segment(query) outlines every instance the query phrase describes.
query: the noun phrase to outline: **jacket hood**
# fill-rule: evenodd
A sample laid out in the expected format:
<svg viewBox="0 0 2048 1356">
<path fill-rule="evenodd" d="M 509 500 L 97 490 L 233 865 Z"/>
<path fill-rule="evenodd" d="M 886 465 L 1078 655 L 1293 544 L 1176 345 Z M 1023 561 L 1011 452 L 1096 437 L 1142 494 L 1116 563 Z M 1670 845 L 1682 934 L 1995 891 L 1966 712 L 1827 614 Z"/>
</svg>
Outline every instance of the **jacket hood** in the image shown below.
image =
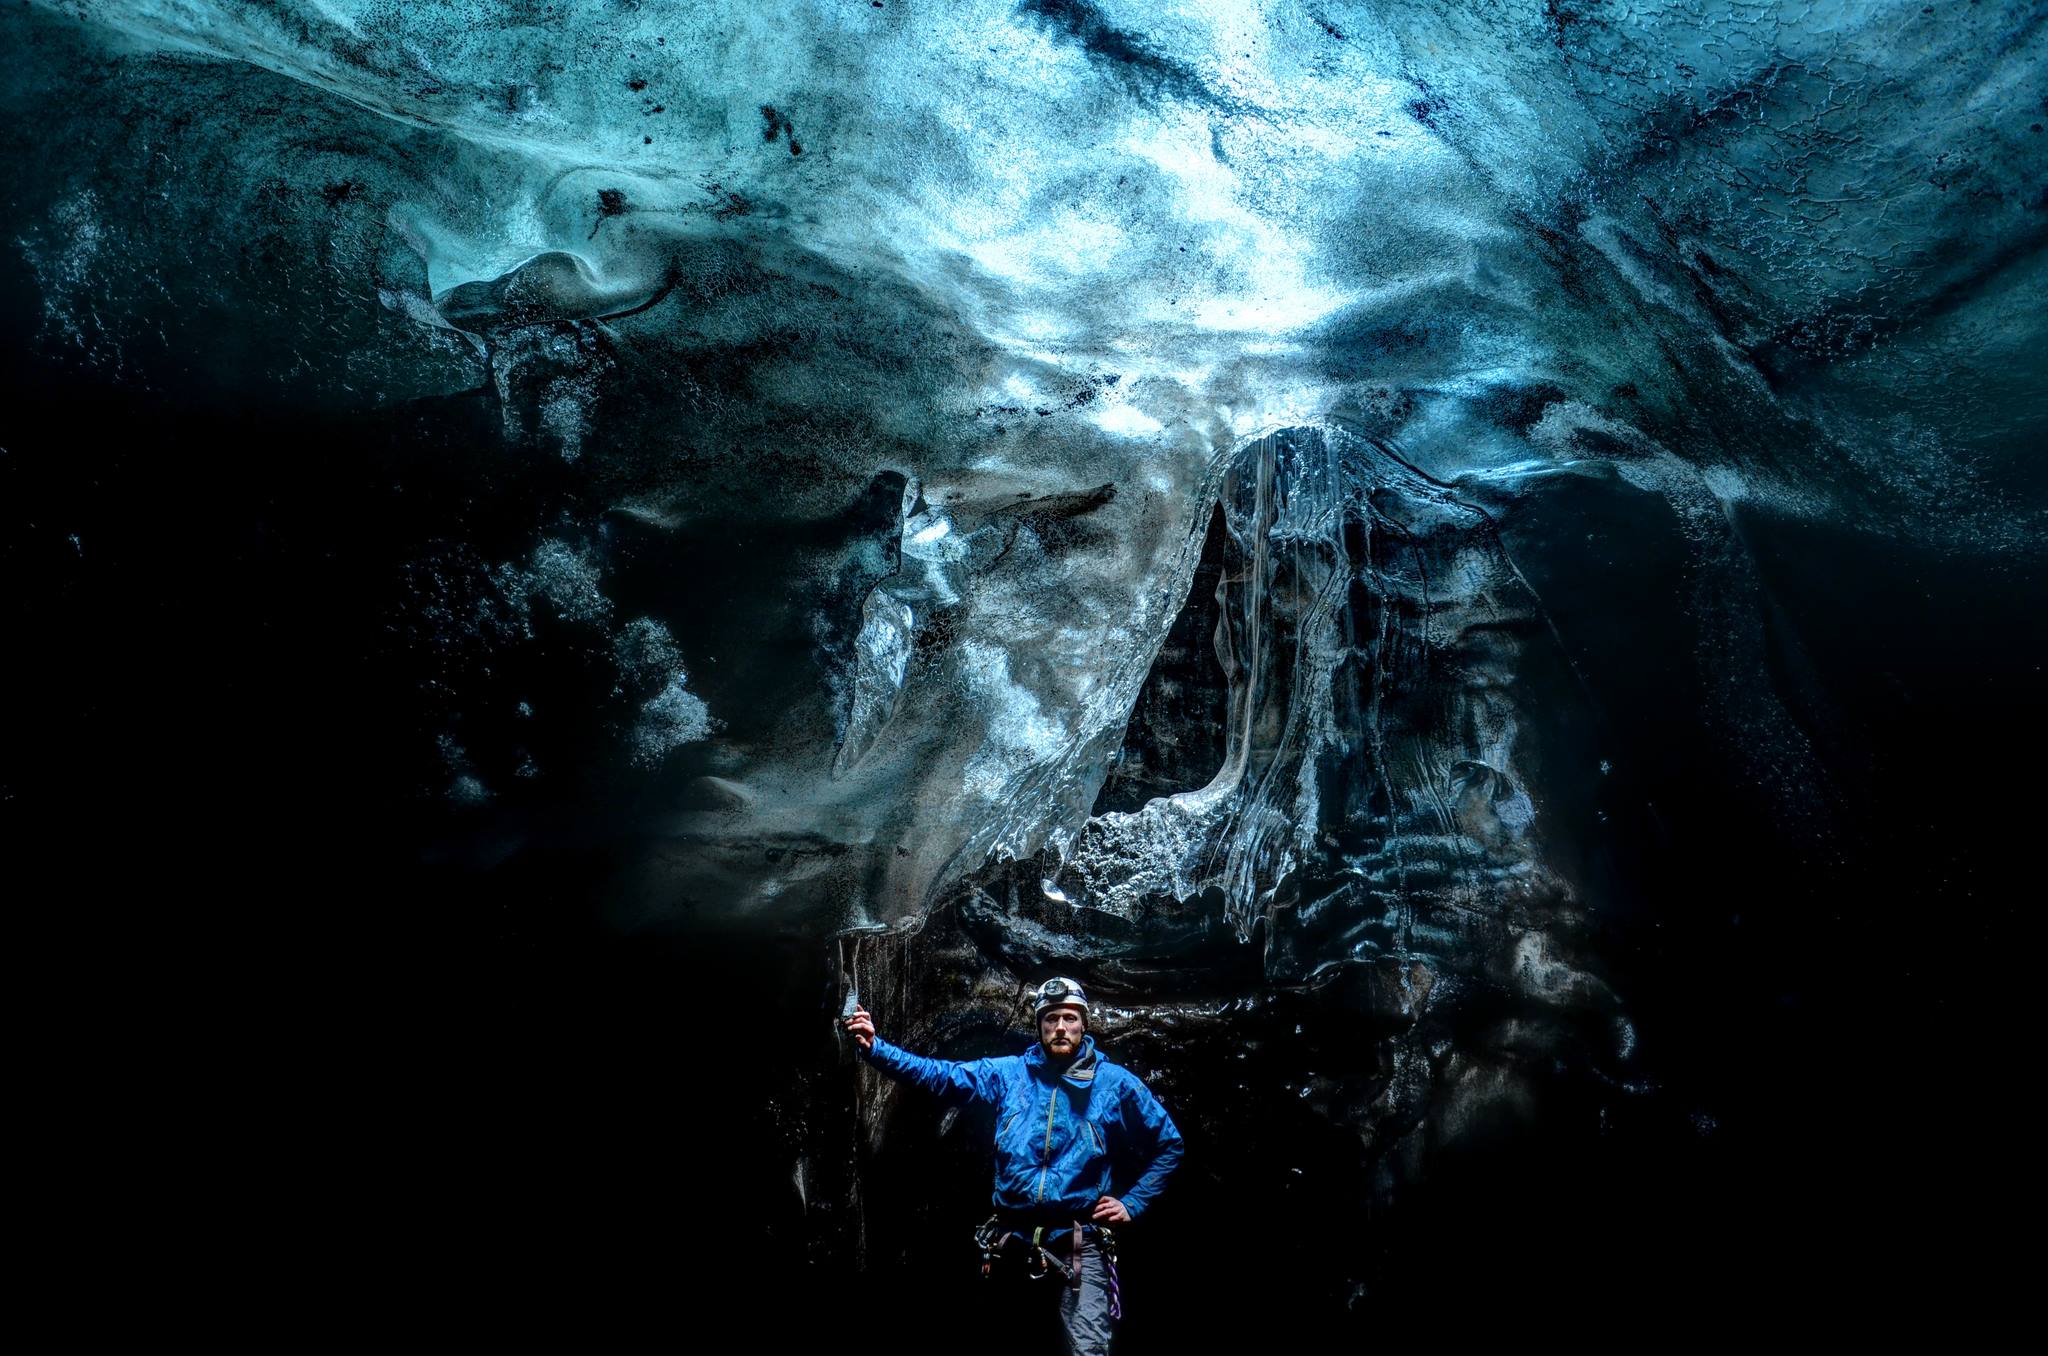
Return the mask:
<svg viewBox="0 0 2048 1356">
<path fill-rule="evenodd" d="M 1091 1034 L 1085 1034 L 1080 1051 L 1062 1072 L 1062 1079 L 1077 1090 L 1085 1091 L 1090 1088 L 1100 1068 L 1100 1057 Z M 1023 1057 L 1035 1076 L 1051 1066 L 1042 1043 L 1035 1042 Z"/>
</svg>

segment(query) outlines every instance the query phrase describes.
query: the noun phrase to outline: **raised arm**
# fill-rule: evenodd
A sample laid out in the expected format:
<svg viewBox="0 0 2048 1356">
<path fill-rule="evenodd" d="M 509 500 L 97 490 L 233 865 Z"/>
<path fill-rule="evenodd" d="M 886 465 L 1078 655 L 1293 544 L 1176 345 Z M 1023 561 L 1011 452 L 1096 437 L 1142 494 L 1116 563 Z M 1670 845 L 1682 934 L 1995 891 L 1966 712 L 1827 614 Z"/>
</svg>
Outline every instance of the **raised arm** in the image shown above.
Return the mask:
<svg viewBox="0 0 2048 1356">
<path fill-rule="evenodd" d="M 917 1055 L 887 1042 L 876 1033 L 872 1015 L 858 1005 L 844 1025 L 855 1038 L 871 1064 L 888 1075 L 923 1088 L 948 1101 L 963 1103 L 979 1100 L 993 1102 L 1000 1098 L 1001 1081 L 995 1067 L 998 1061 L 987 1059 L 965 1062 L 948 1061 Z"/>
</svg>

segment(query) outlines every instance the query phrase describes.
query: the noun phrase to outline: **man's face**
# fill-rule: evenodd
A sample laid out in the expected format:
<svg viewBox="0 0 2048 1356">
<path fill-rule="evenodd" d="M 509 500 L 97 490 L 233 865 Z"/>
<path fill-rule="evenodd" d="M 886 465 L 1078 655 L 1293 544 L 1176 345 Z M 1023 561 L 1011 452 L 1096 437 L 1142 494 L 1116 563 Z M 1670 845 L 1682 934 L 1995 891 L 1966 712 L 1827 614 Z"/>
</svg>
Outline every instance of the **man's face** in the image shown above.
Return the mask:
<svg viewBox="0 0 2048 1356">
<path fill-rule="evenodd" d="M 1085 1029 L 1084 1019 L 1079 1009 L 1071 1006 L 1059 1006 L 1047 1010 L 1039 1019 L 1041 1041 L 1047 1053 L 1054 1058 L 1067 1058 L 1079 1052 Z"/>
</svg>

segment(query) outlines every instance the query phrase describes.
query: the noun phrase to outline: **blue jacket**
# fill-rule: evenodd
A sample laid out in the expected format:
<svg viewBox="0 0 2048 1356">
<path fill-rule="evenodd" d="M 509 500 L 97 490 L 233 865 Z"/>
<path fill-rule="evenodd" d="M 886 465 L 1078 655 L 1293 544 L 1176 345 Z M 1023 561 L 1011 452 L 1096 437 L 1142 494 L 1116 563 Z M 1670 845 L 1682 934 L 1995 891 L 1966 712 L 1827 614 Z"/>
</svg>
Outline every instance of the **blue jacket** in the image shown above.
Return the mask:
<svg viewBox="0 0 2048 1356">
<path fill-rule="evenodd" d="M 959 1105 L 980 1101 L 996 1108 L 994 1205 L 1005 1215 L 1054 1222 L 1086 1218 L 1099 1197 L 1116 1194 L 1134 1219 L 1147 1208 L 1183 1155 L 1183 1139 L 1165 1109 L 1135 1074 L 1097 1054 L 1092 1036 L 1086 1036 L 1080 1053 L 1058 1077 L 1038 1044 L 1022 1055 L 958 1062 L 922 1057 L 875 1038 L 867 1057 L 878 1069 Z M 1120 1194 L 1112 1191 L 1112 1180 L 1128 1184 Z"/>
</svg>

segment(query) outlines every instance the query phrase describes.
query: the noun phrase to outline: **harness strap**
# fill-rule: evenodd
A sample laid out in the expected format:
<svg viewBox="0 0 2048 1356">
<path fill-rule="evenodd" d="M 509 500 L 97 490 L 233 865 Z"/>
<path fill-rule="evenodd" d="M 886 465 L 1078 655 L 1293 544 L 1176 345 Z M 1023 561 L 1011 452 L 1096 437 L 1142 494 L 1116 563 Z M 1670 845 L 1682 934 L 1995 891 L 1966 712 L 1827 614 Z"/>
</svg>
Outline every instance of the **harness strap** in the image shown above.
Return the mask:
<svg viewBox="0 0 2048 1356">
<path fill-rule="evenodd" d="M 1116 1238 L 1113 1230 L 1100 1226 L 1097 1231 L 1099 1250 L 1103 1260 L 1109 1293 L 1109 1316 L 1112 1321 L 1122 1320 L 1122 1311 L 1117 1264 Z"/>
<path fill-rule="evenodd" d="M 991 1276 L 994 1264 L 1013 1240 L 1026 1245 L 1028 1262 L 1036 1267 L 1030 1274 L 1037 1280 L 1057 1271 L 1076 1292 L 1081 1288 L 1083 1276 L 1082 1253 L 1084 1228 L 1091 1227 L 1077 1220 L 1071 1222 L 1071 1234 L 1068 1260 L 1063 1262 L 1046 1247 L 1046 1226 L 1036 1226 L 1028 1237 L 1021 1232 L 1000 1230 L 999 1216 L 992 1216 L 975 1232 L 982 1254 L 982 1273 L 985 1279 Z M 1093 1226 L 1097 1235 L 1097 1246 L 1104 1263 L 1110 1298 L 1110 1317 L 1119 1320 L 1122 1315 L 1114 1233 L 1104 1226 Z"/>
</svg>

